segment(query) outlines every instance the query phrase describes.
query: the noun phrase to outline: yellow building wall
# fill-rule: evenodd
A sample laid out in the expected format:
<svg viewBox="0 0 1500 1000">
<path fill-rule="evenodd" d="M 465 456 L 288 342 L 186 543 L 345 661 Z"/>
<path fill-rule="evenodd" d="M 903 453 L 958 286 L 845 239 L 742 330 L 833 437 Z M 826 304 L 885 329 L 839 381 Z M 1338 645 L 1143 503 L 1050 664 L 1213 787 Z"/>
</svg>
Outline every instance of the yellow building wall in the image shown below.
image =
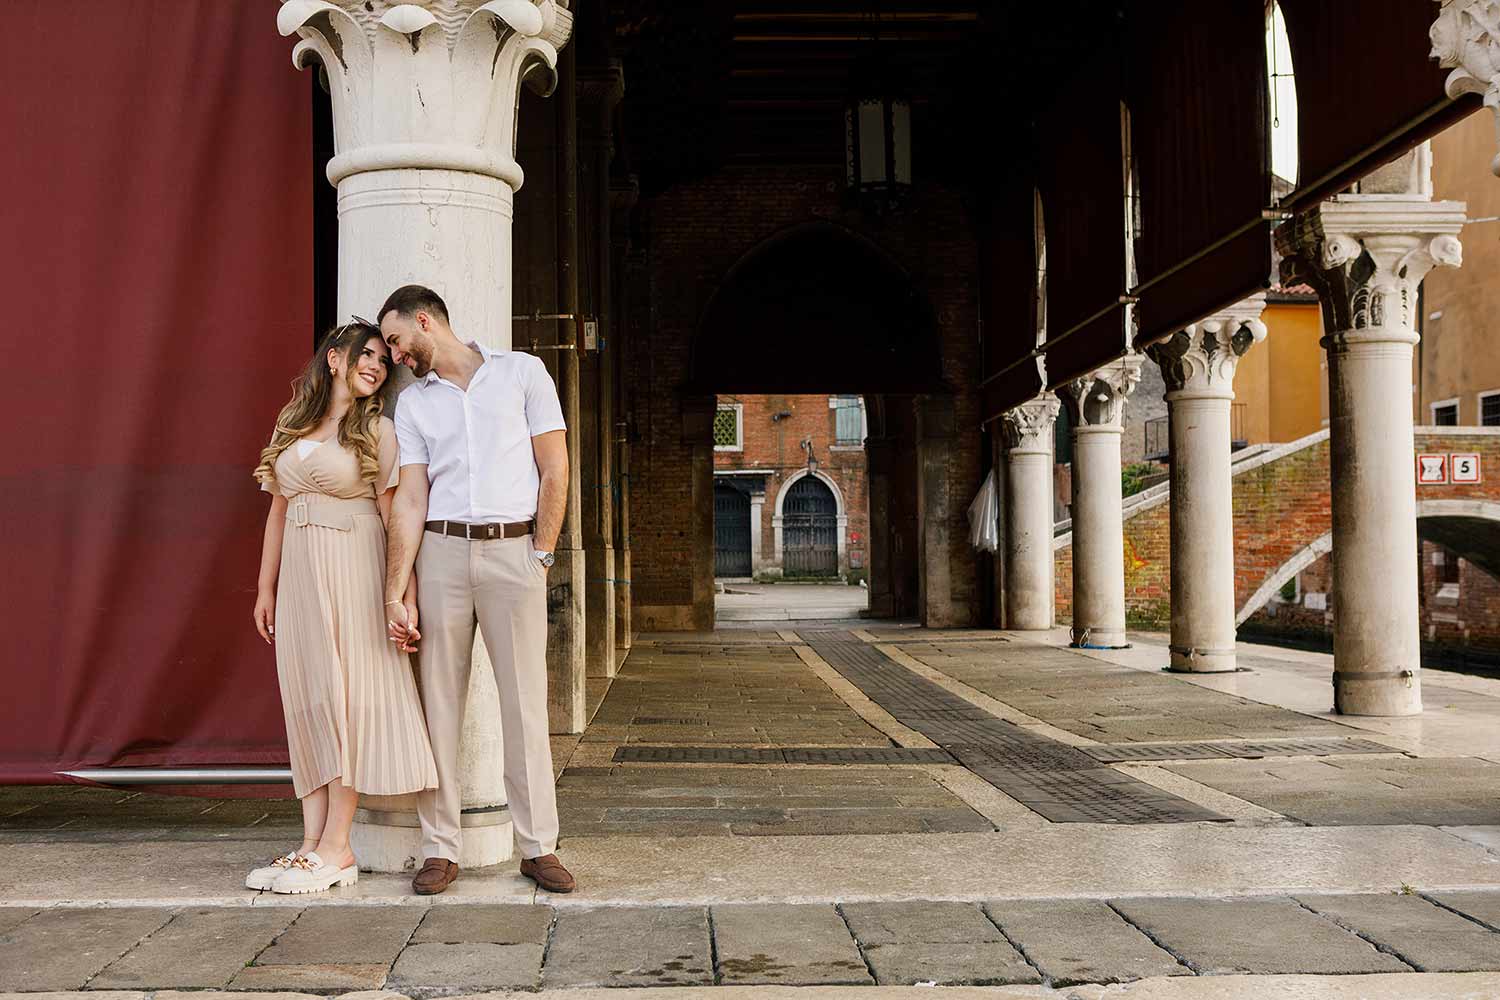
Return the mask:
<svg viewBox="0 0 1500 1000">
<path fill-rule="evenodd" d="M 1319 344 L 1322 333 L 1320 308 L 1316 302 L 1272 303 L 1267 304 L 1262 316 L 1268 332 L 1266 340 L 1252 348 L 1241 360 L 1235 375 L 1236 437 L 1250 444 L 1291 442 L 1326 426 L 1326 378 L 1323 352 Z"/>
<path fill-rule="evenodd" d="M 1500 221 L 1469 222 L 1460 235 L 1464 257 L 1461 268 L 1434 268 L 1422 284 L 1422 341 L 1416 352 L 1414 418 L 1418 424 L 1431 424 L 1431 404 L 1457 398 L 1459 425 L 1479 424 L 1478 393 L 1500 389 Z M 1500 217 L 1500 182 L 1490 172 L 1489 165 L 1496 152 L 1493 118 L 1487 111 L 1469 116 L 1432 139 L 1434 198 L 1466 202 L 1469 219 Z"/>
</svg>

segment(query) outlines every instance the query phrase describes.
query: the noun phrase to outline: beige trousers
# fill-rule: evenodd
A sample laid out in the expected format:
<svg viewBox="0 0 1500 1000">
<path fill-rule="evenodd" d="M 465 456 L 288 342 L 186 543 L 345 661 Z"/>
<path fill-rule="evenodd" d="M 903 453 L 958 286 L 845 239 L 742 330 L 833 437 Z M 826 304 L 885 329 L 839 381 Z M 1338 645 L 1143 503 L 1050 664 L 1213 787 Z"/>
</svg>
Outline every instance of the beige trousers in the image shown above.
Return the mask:
<svg viewBox="0 0 1500 1000">
<path fill-rule="evenodd" d="M 546 570 L 533 555 L 532 536 L 474 541 L 426 532 L 417 556 L 419 627 L 422 634 L 418 659 L 426 721 L 437 769 L 438 789 L 419 794 L 418 806 L 424 858 L 459 859 L 461 794 L 458 761 L 476 621 L 489 654 L 499 695 L 505 789 L 518 846 L 525 859 L 553 853 L 559 830 L 549 738 L 546 659 Z"/>
</svg>

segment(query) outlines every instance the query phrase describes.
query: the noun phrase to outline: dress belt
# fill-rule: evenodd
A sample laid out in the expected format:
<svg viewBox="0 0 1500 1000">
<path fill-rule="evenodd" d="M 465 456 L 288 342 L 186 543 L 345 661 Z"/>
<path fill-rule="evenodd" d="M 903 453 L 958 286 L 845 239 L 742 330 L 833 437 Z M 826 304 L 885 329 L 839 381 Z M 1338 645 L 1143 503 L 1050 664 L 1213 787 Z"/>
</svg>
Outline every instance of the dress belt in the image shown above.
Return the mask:
<svg viewBox="0 0 1500 1000">
<path fill-rule="evenodd" d="M 290 525 L 301 528 L 313 525 L 345 531 L 353 531 L 353 517 L 361 515 L 378 515 L 379 511 L 373 498 L 339 498 L 317 493 L 302 493 L 289 498 L 287 520 Z"/>
</svg>

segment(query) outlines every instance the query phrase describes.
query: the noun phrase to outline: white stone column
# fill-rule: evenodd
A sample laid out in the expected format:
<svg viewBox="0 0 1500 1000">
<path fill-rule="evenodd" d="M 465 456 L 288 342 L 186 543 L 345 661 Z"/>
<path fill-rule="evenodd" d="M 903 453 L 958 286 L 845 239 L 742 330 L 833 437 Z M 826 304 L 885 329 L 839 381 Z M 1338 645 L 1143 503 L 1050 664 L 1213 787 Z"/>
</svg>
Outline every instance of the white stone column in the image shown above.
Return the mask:
<svg viewBox="0 0 1500 1000">
<path fill-rule="evenodd" d="M 1227 672 L 1235 670 L 1236 618 L 1231 457 L 1231 411 L 1233 378 L 1240 357 L 1267 334 L 1259 318 L 1264 306 L 1264 295 L 1257 295 L 1187 328 L 1147 350 L 1150 357 L 1160 366 L 1167 389 L 1170 436 L 1170 589 L 1171 615 L 1170 670 L 1186 672 Z"/>
<path fill-rule="evenodd" d="M 763 489 L 751 493 L 749 497 L 750 509 L 750 538 L 751 572 L 752 577 L 756 577 L 764 567 L 763 542 L 763 513 L 765 501 L 765 493 Z"/>
<path fill-rule="evenodd" d="M 1124 402 L 1138 382 L 1144 356 L 1131 353 L 1063 386 L 1059 392 L 1072 420 L 1073 459 L 1072 463 L 1073 605 L 1072 645 L 1093 648 L 1122 648 L 1127 646 L 1125 628 L 1123 531 L 1120 445 Z"/>
<path fill-rule="evenodd" d="M 1331 498 L 1333 538 L 1334 656 L 1334 708 L 1343 714 L 1389 716 L 1411 715 L 1421 711 L 1417 541 L 1415 507 L 1412 364 L 1419 282 L 1433 266 L 1461 264 L 1459 233 L 1465 219 L 1463 203 L 1431 201 L 1427 191 L 1403 195 L 1343 195 L 1281 225 L 1275 233 L 1284 283 L 1305 282 L 1317 289 L 1322 303 L 1329 376 Z"/>
<path fill-rule="evenodd" d="M 327 177 L 339 189 L 339 316 L 371 315 L 393 289 L 409 282 L 428 285 L 445 297 L 455 331 L 498 349 L 511 348 L 513 195 L 523 181 L 513 148 L 519 86 L 524 79 L 546 83 L 571 32 L 572 14 L 553 0 L 449 0 L 441 17 L 416 4 L 374 7 L 359 0 L 285 0 L 276 19 L 281 34 L 301 37 L 291 54 L 298 69 L 318 62 L 332 97 L 335 153 Z M 497 691 L 482 644 L 477 643 L 460 753 L 464 837 L 459 864 L 466 869 L 502 862 L 512 856 L 512 830 L 504 800 Z M 403 872 L 421 863 L 414 796 L 365 797 L 351 837 L 356 853 L 367 870 Z"/>
<path fill-rule="evenodd" d="M 1052 629 L 1055 611 L 1053 535 L 1054 521 L 1054 432 L 1060 401 L 1053 395 L 1042 395 L 1004 414 L 1001 427 L 1004 444 L 1003 562 L 1004 626 L 1010 630 Z"/>
</svg>

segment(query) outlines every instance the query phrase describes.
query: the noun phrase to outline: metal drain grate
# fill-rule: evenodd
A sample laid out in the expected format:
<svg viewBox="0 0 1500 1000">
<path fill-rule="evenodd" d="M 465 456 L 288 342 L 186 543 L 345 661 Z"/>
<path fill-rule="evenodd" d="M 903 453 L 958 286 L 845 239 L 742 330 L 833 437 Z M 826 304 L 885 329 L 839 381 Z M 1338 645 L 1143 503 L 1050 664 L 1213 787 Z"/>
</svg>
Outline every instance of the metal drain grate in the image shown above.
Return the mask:
<svg viewBox="0 0 1500 1000">
<path fill-rule="evenodd" d="M 1328 738 L 1324 739 L 1302 739 L 1145 744 L 1112 744 L 1079 748 L 1097 761 L 1109 763 L 1133 761 L 1216 759 L 1254 759 L 1279 756 L 1327 756 L 1351 754 L 1400 753 L 1396 749 L 1365 740 Z"/>
<path fill-rule="evenodd" d="M 790 748 L 698 747 L 630 745 L 618 748 L 613 757 L 615 762 L 742 763 L 752 764 L 775 763 L 810 764 L 881 764 L 900 765 L 951 764 L 954 760 L 945 750 L 933 748 L 857 747 L 852 748 L 822 747 Z"/>
<path fill-rule="evenodd" d="M 707 719 L 690 717 L 672 717 L 636 716 L 631 719 L 631 725 L 658 725 L 703 726 L 708 724 Z"/>
<path fill-rule="evenodd" d="M 1221 815 L 1102 765 L 1100 761 L 1076 748 L 1037 735 L 990 714 L 939 685 L 904 668 L 872 646 L 852 640 L 847 631 L 808 631 L 801 633 L 822 659 L 903 724 L 939 744 L 972 772 L 1052 822 L 1169 823 L 1229 820 Z"/>
</svg>

